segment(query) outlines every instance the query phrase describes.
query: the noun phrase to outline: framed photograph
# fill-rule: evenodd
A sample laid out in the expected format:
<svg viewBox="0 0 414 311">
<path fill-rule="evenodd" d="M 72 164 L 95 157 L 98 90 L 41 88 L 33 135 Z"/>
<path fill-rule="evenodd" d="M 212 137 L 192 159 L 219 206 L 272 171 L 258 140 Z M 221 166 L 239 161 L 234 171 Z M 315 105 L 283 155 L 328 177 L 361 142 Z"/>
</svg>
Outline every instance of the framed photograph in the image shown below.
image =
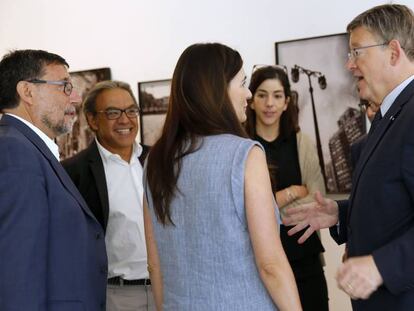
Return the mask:
<svg viewBox="0 0 414 311">
<path fill-rule="evenodd" d="M 94 137 L 94 133 L 90 130 L 86 120 L 83 114 L 81 104 L 76 107 L 77 115 L 77 119 L 73 127 L 72 132 L 60 136 L 56 138 L 56 143 L 58 144 L 60 152 L 60 159 L 63 160 L 74 155 L 88 146 Z M 111 79 L 110 67 L 90 70 L 73 72 L 70 73 L 74 87 L 81 96 L 83 100 L 90 89 L 98 82 Z"/>
<path fill-rule="evenodd" d="M 348 35 L 343 33 L 334 35 L 279 42 L 275 42 L 276 64 L 285 65 L 290 73 L 290 81 L 292 89 L 297 91 L 297 104 L 299 112 L 299 123 L 301 130 L 312 138 L 315 142 L 326 187 L 327 193 L 348 193 L 351 188 L 352 167 L 351 166 L 350 145 L 365 133 L 365 116 L 359 105 L 360 100 L 357 91 L 356 84 L 351 74 L 346 68 L 348 48 Z"/>
<path fill-rule="evenodd" d="M 140 110 L 141 142 L 146 145 L 151 146 L 155 143 L 160 136 L 165 120 L 168 107 L 171 85 L 171 79 L 167 79 L 163 80 L 140 82 L 138 84 L 138 90 Z"/>
</svg>

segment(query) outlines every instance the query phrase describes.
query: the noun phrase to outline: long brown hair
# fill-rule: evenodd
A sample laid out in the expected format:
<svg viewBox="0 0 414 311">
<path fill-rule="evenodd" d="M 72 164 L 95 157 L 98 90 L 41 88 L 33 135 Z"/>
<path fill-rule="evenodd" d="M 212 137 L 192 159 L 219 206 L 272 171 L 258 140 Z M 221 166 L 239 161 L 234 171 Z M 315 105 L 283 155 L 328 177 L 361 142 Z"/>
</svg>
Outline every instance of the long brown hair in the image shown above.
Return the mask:
<svg viewBox="0 0 414 311">
<path fill-rule="evenodd" d="M 152 195 L 155 211 L 158 221 L 164 225 L 173 223 L 171 218 L 170 203 L 176 191 L 180 191 L 177 187 L 177 182 L 180 171 L 182 158 L 186 155 L 195 151 L 199 148 L 199 137 L 227 133 L 247 137 L 237 117 L 228 95 L 228 86 L 233 77 L 241 70 L 243 62 L 238 52 L 224 45 L 218 43 L 192 44 L 181 55 L 175 68 L 172 81 L 169 105 L 167 114 L 161 137 L 151 149 L 148 158 L 147 174 L 149 187 Z"/>
</svg>

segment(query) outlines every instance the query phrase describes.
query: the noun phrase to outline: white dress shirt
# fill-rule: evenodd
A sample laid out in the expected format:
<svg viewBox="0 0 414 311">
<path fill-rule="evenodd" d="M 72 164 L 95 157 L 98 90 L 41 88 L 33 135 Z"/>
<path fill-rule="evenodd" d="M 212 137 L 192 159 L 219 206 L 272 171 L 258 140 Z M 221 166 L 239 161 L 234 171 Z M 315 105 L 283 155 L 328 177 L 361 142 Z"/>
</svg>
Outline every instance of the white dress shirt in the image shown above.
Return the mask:
<svg viewBox="0 0 414 311">
<path fill-rule="evenodd" d="M 143 170 L 138 158 L 142 151 L 142 147 L 138 144 L 134 144 L 131 158 L 129 163 L 123 160 L 118 154 L 114 154 L 107 150 L 96 140 L 97 146 L 102 159 L 106 178 L 109 203 L 109 214 L 105 240 L 107 249 L 108 259 L 108 278 L 118 276 L 124 279 L 131 280 L 148 278 L 147 263 L 147 256 L 144 231 L 143 212 L 143 185 L 142 180 L 143 174 Z"/>
</svg>

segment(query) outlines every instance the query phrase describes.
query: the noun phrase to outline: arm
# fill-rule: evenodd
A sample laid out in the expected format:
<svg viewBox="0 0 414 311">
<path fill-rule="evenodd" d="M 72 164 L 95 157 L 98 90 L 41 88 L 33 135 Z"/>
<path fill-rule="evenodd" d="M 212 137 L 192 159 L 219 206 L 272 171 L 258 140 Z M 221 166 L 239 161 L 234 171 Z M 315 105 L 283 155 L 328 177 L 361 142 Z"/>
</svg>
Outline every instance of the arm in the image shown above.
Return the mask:
<svg viewBox="0 0 414 311">
<path fill-rule="evenodd" d="M 266 161 L 264 152 L 258 147 L 253 147 L 248 156 L 246 164 L 245 181 L 245 204 L 248 228 L 252 244 L 257 267 L 261 278 L 265 286 L 273 300 L 280 310 L 301 310 L 300 301 L 293 274 L 284 251 L 279 237 L 274 208 L 274 203 Z"/>
<path fill-rule="evenodd" d="M 278 191 L 275 193 L 275 197 L 278 204 L 278 207 L 281 209 L 289 205 L 298 200 L 307 196 L 308 194 L 308 190 L 306 186 L 302 185 L 293 185 L 291 186 L 286 188 Z"/>
<path fill-rule="evenodd" d="M 325 195 L 325 189 L 324 182 L 319 163 L 316 148 L 312 141 L 307 136 L 300 132 L 297 135 L 297 145 L 300 169 L 302 178 L 302 185 L 293 185 L 276 193 L 276 199 L 280 208 L 284 210 L 287 208 L 300 204 L 312 202 L 315 194 L 318 191 Z"/>
<path fill-rule="evenodd" d="M 153 231 L 151 216 L 148 207 L 146 198 L 144 196 L 144 223 L 146 242 L 148 260 L 147 258 L 148 265 L 148 269 L 150 276 L 153 293 L 156 307 L 157 311 L 161 311 L 163 302 L 163 293 L 162 274 L 160 268 L 160 261 L 159 257 L 156 243 Z"/>
</svg>

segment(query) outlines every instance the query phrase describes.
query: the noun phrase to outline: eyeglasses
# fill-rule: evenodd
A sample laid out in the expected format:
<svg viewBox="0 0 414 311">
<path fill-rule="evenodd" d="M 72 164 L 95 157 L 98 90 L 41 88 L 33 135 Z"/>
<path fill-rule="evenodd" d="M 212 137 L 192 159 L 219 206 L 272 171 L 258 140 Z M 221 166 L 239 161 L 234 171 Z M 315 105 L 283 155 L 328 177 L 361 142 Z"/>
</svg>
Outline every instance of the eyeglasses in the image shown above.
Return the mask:
<svg viewBox="0 0 414 311">
<path fill-rule="evenodd" d="M 36 79 L 31 79 L 29 80 L 24 80 L 27 82 L 37 84 L 44 84 L 57 85 L 64 86 L 64 90 L 63 88 L 64 93 L 68 96 L 70 96 L 73 90 L 73 85 L 71 82 L 62 80 L 63 81 L 55 81 Z"/>
<path fill-rule="evenodd" d="M 105 114 L 107 119 L 110 120 L 115 120 L 120 118 L 123 112 L 124 113 L 125 113 L 128 118 L 134 118 L 138 116 L 140 111 L 141 110 L 137 107 L 132 107 L 124 109 L 113 108 L 105 109 L 107 110 L 96 111 L 96 113 L 103 113 Z"/>
<path fill-rule="evenodd" d="M 349 53 L 348 54 L 348 59 L 350 60 L 354 60 L 361 55 L 361 50 L 373 47 L 384 46 L 388 45 L 388 42 L 383 42 L 385 43 L 371 45 L 359 47 L 351 49 Z"/>
<path fill-rule="evenodd" d="M 268 67 L 273 68 L 281 69 L 282 70 L 287 74 L 288 74 L 288 71 L 286 66 L 282 65 L 274 65 L 260 64 L 256 64 L 253 66 L 252 73 L 253 73 L 259 69 Z"/>
</svg>

